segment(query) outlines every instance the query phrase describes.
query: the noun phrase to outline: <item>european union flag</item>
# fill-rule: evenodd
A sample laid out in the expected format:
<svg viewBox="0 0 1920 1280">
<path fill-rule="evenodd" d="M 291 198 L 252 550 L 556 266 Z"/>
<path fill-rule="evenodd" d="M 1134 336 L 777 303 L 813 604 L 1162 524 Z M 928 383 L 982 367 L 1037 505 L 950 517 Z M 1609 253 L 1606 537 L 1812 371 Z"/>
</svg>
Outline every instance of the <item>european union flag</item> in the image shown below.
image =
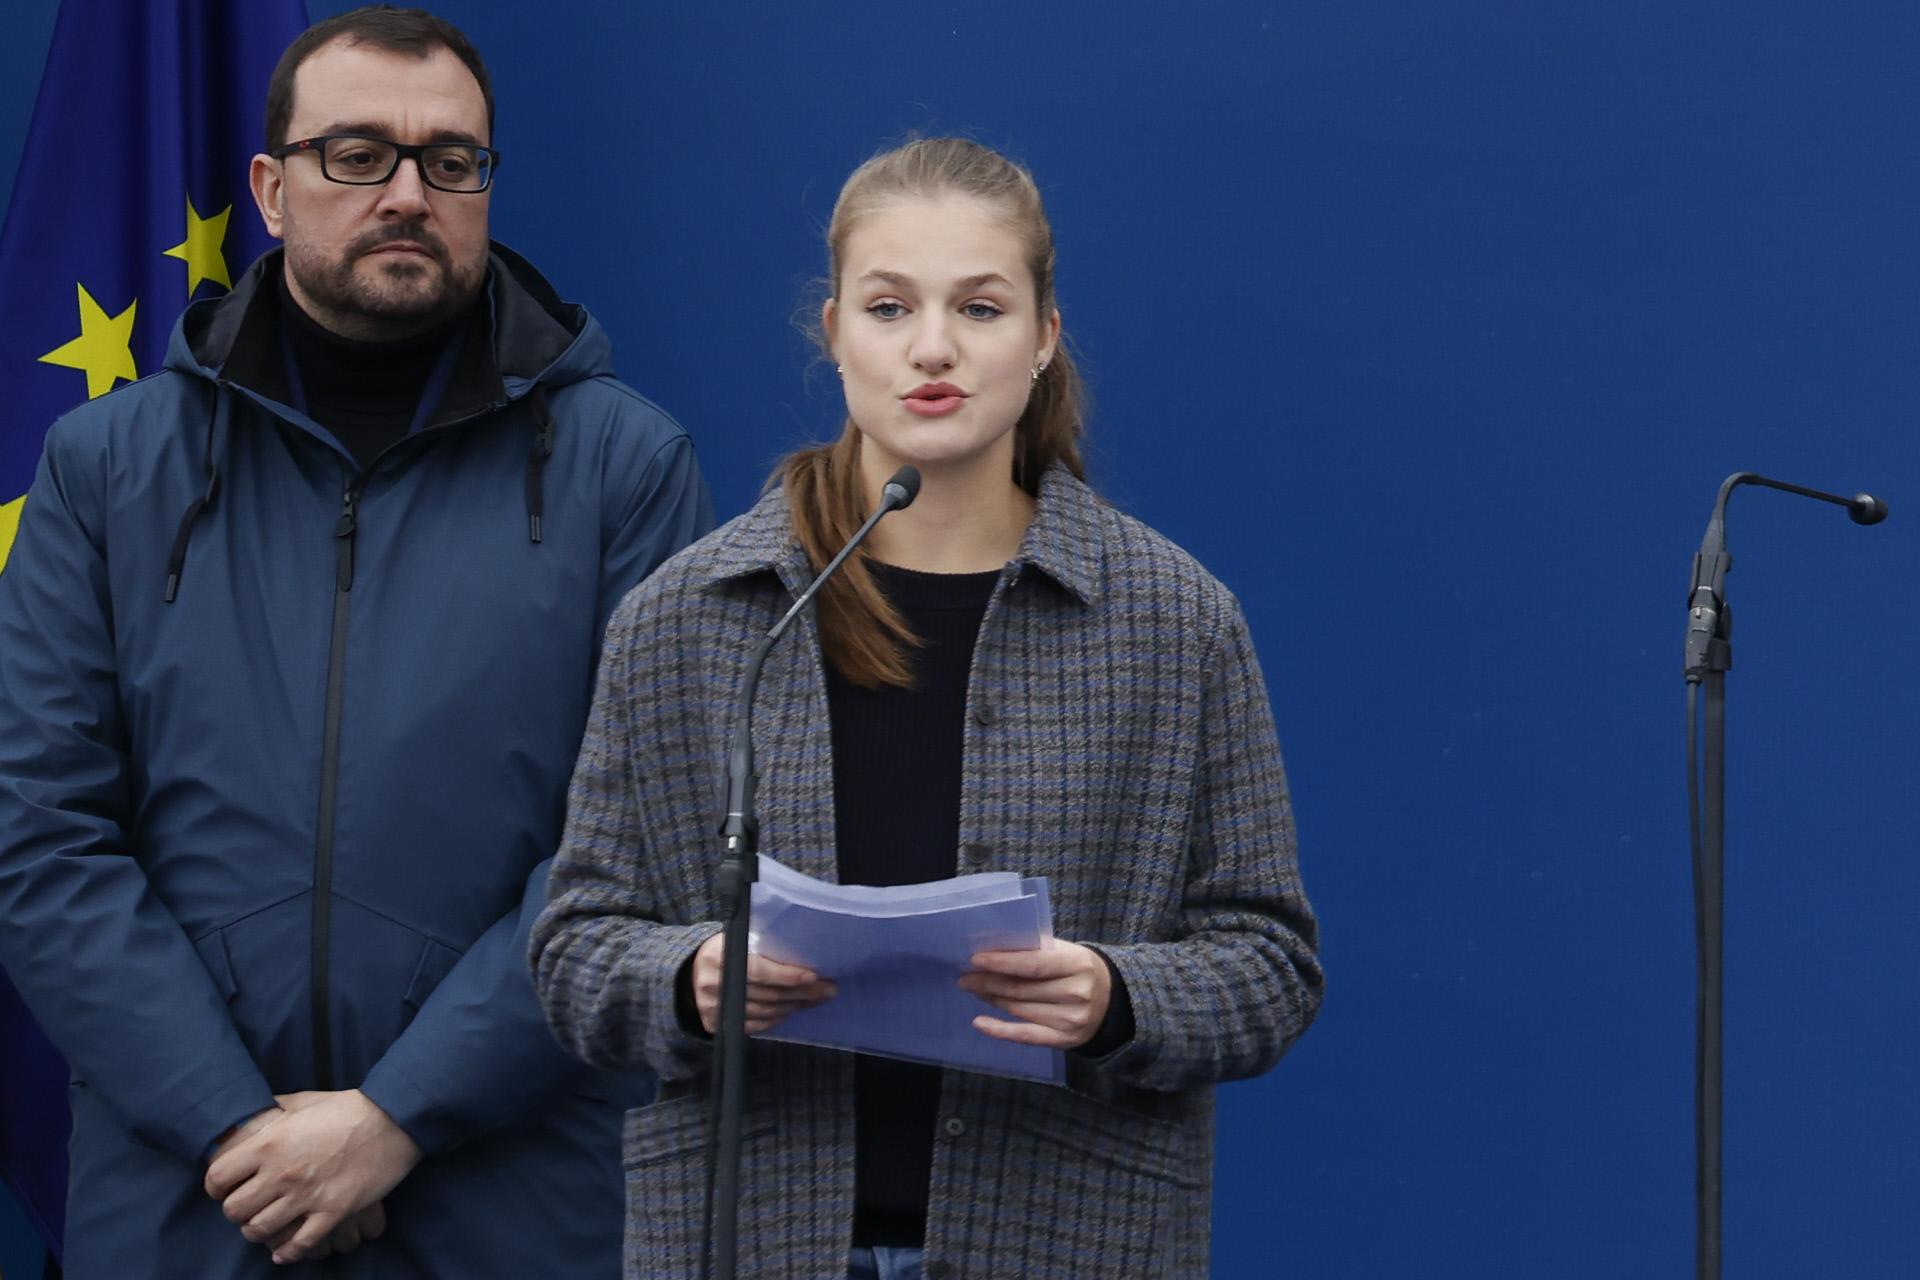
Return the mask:
<svg viewBox="0 0 1920 1280">
<path fill-rule="evenodd" d="M 0 237 L 0 500 L 0 572 L 4 568 L 47 427 L 63 410 L 159 368 L 173 321 L 192 296 L 225 289 L 269 243 L 248 195 L 248 161 L 263 145 L 266 84 L 282 51 L 307 25 L 304 0 L 62 0 L 22 163 Z M 11 986 L 0 979 L 0 1172 L 56 1253 L 65 1212 L 65 1067 L 31 1021 Z"/>
</svg>

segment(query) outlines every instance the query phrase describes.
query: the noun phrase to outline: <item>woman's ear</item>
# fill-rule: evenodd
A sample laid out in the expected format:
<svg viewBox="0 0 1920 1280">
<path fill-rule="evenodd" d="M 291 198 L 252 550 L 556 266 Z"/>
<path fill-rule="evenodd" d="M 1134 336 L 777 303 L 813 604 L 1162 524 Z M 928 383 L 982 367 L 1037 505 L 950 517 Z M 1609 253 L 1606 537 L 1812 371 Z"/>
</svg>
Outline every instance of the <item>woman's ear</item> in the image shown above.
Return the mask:
<svg viewBox="0 0 1920 1280">
<path fill-rule="evenodd" d="M 1043 326 L 1041 346 L 1036 353 L 1035 367 L 1042 368 L 1051 363 L 1057 350 L 1062 329 L 1062 318 L 1059 309 L 1054 309 Z"/>
</svg>

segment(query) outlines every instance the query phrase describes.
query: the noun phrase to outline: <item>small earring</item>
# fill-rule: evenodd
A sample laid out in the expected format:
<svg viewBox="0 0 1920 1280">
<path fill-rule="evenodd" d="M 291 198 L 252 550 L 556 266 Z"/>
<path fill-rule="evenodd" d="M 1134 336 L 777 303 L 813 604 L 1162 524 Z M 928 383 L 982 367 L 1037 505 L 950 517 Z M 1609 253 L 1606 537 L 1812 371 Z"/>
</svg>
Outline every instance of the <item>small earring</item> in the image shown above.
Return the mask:
<svg viewBox="0 0 1920 1280">
<path fill-rule="evenodd" d="M 843 363 L 836 365 L 836 373 L 843 377 L 845 372 Z"/>
<path fill-rule="evenodd" d="M 1043 362 L 1034 367 L 1031 371 L 1030 376 L 1030 382 L 1036 382 L 1048 366 Z"/>
</svg>

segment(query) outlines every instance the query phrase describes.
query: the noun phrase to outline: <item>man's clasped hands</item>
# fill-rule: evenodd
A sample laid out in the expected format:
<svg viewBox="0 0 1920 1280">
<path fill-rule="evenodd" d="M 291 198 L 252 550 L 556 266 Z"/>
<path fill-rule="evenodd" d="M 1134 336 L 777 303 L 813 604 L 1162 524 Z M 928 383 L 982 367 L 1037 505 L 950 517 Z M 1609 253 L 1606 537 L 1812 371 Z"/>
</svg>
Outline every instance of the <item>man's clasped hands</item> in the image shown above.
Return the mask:
<svg viewBox="0 0 1920 1280">
<path fill-rule="evenodd" d="M 380 1108 L 357 1089 L 276 1095 L 276 1107 L 260 1112 L 220 1137 L 203 1184 L 245 1238 L 270 1250 L 274 1263 L 285 1264 L 348 1252 L 383 1233 L 386 1223 L 384 1199 L 423 1158 L 419 1146 Z M 1088 948 L 1056 939 L 1040 951 L 980 954 L 961 984 L 1021 1021 L 979 1017 L 976 1027 L 999 1038 L 1064 1048 L 1086 1043 L 1099 1026 L 1111 994 L 1105 964 Z M 750 961 L 748 1031 L 764 1031 L 793 1009 L 831 998 L 832 986 L 807 972 L 756 957 Z M 715 935 L 696 957 L 693 986 L 702 1020 L 710 1031 L 717 1018 L 721 936 Z"/>
<path fill-rule="evenodd" d="M 277 1265 L 348 1252 L 384 1232 L 386 1220 L 383 1200 L 423 1157 L 419 1146 L 383 1111 L 358 1090 L 316 1091 L 276 1096 L 276 1107 L 260 1112 L 221 1136 L 203 1185 L 246 1239 L 270 1250 Z"/>
</svg>

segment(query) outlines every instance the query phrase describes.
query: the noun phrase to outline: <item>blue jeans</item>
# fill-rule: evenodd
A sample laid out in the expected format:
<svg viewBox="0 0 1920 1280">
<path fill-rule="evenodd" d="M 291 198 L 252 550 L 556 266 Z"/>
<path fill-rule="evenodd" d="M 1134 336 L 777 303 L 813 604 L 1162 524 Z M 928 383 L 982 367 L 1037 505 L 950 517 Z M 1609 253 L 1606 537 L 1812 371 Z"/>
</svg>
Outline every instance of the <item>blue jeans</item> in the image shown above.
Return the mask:
<svg viewBox="0 0 1920 1280">
<path fill-rule="evenodd" d="M 854 1248 L 849 1254 L 848 1280 L 922 1280 L 921 1262 L 923 1250 L 916 1248 L 881 1247 L 872 1249 Z"/>
</svg>

